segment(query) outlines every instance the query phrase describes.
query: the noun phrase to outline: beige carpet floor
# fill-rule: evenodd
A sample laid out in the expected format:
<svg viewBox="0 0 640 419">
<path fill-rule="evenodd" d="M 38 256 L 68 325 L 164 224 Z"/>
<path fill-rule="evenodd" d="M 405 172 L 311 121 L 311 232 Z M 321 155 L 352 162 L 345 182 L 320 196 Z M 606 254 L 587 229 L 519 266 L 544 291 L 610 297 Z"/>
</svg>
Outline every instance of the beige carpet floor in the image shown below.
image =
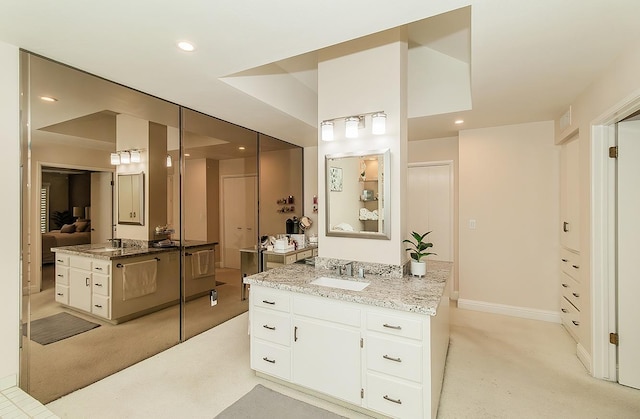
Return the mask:
<svg viewBox="0 0 640 419">
<path fill-rule="evenodd" d="M 443 419 L 535 418 L 574 419 L 596 418 L 603 419 L 637 419 L 640 415 L 640 391 L 590 377 L 575 355 L 575 344 L 561 325 L 452 308 L 451 342 L 438 418 Z M 359 418 L 363 415 L 255 376 L 249 367 L 248 314 L 243 314 L 190 340 L 83 389 L 50 403 L 48 407 L 61 418 L 211 418 L 232 404 L 258 384 L 350 418 Z"/>
<path fill-rule="evenodd" d="M 32 320 L 49 316 L 61 312 L 67 312 L 93 322 L 100 323 L 100 327 L 46 346 L 25 339 L 29 362 L 22 365 L 23 378 L 29 381 L 28 393 L 41 402 L 47 403 L 128 367 L 177 344 L 180 336 L 180 310 L 177 304 L 157 312 L 116 325 L 108 323 L 74 310 L 66 309 L 54 301 L 52 264 L 43 270 L 43 291 L 31 296 L 31 306 Z M 248 309 L 248 302 L 240 300 L 240 274 L 238 270 L 225 268 L 216 270 L 216 280 L 226 283 L 217 287 L 219 304 L 211 308 L 208 295 L 186 303 L 184 318 L 185 333 L 187 337 L 194 336 L 244 312 Z"/>
</svg>

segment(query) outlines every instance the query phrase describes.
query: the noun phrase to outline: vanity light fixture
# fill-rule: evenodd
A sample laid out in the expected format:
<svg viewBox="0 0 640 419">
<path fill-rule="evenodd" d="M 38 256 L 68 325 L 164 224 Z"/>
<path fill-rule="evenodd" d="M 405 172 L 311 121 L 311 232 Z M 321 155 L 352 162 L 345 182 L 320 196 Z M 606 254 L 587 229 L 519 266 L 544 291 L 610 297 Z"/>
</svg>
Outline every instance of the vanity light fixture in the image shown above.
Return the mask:
<svg viewBox="0 0 640 419">
<path fill-rule="evenodd" d="M 166 160 L 166 167 L 172 167 L 172 157 L 169 155 L 167 155 Z"/>
<path fill-rule="evenodd" d="M 123 151 L 121 152 L 120 153 L 120 160 L 121 164 L 130 164 L 131 162 L 131 157 L 129 152 L 127 151 Z"/>
<path fill-rule="evenodd" d="M 121 162 L 119 153 L 115 152 L 117 153 L 111 153 L 110 155 L 110 159 L 111 165 L 119 165 Z"/>
<path fill-rule="evenodd" d="M 332 121 L 323 121 L 321 124 L 321 139 L 324 141 L 333 141 L 334 139 L 334 133 L 333 129 L 334 125 Z"/>
<path fill-rule="evenodd" d="M 141 161 L 141 154 L 140 150 L 131 150 L 130 153 L 130 159 L 131 163 L 140 163 Z"/>
<path fill-rule="evenodd" d="M 321 139 L 324 141 L 334 141 L 334 122 L 338 120 L 345 120 L 345 138 L 357 138 L 360 129 L 365 127 L 365 117 L 371 114 L 372 134 L 377 135 L 386 133 L 386 120 L 387 114 L 383 111 L 378 111 L 345 117 L 341 117 L 325 120 L 321 122 Z"/>
</svg>

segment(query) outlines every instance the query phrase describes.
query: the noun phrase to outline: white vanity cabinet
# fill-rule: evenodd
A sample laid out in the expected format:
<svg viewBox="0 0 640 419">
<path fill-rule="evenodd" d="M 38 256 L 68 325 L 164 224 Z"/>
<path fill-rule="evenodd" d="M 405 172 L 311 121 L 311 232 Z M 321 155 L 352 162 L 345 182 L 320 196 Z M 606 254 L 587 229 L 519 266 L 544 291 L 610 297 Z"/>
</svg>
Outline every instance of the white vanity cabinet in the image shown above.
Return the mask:
<svg viewBox="0 0 640 419">
<path fill-rule="evenodd" d="M 250 297 L 251 351 L 251 367 L 256 371 L 352 404 L 358 408 L 397 418 L 435 418 L 441 389 L 449 337 L 448 298 L 442 298 L 437 316 L 407 312 L 276 289 L 253 284 Z"/>
<path fill-rule="evenodd" d="M 83 256 L 60 254 L 56 254 L 56 301 L 74 308 L 108 319 L 110 303 L 109 299 L 111 283 L 111 262 Z"/>
</svg>

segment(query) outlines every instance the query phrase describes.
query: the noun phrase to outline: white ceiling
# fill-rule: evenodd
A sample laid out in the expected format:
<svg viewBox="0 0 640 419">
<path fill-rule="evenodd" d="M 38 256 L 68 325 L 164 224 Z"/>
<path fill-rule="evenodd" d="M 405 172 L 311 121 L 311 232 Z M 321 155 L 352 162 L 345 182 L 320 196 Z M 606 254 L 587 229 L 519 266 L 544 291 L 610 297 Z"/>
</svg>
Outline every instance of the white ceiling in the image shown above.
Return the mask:
<svg viewBox="0 0 640 419">
<path fill-rule="evenodd" d="M 0 17 L 0 40 L 156 96 L 299 145 L 314 145 L 317 141 L 316 120 L 313 116 L 314 74 L 314 51 L 387 29 L 420 21 L 409 27 L 412 46 L 428 46 L 430 57 L 439 54 L 462 69 L 470 65 L 469 94 L 471 110 L 465 110 L 462 83 L 454 83 L 460 91 L 450 95 L 443 89 L 444 82 L 431 83 L 439 93 L 432 96 L 443 103 L 452 97 L 461 96 L 441 114 L 432 106 L 425 106 L 409 120 L 409 137 L 414 140 L 455 135 L 457 130 L 553 119 L 558 118 L 577 96 L 626 49 L 633 48 L 640 34 L 640 0 L 439 0 L 407 0 L 392 2 L 385 0 L 363 0 L 308 2 L 297 0 L 277 0 L 273 2 L 241 0 L 189 0 L 168 3 L 151 0 L 114 0 L 107 2 L 32 0 L 4 0 Z M 275 69 L 304 88 L 292 95 L 301 101 L 274 103 L 278 95 L 247 94 L 229 82 L 241 75 L 253 75 L 267 68 Z M 424 20 L 471 4 L 470 29 L 452 14 Z M 189 54 L 175 48 L 178 40 L 189 40 L 196 45 L 197 50 Z M 296 115 L 293 109 L 308 101 L 306 113 Z M 462 117 L 466 123 L 460 127 L 452 125 L 456 117 Z"/>
</svg>

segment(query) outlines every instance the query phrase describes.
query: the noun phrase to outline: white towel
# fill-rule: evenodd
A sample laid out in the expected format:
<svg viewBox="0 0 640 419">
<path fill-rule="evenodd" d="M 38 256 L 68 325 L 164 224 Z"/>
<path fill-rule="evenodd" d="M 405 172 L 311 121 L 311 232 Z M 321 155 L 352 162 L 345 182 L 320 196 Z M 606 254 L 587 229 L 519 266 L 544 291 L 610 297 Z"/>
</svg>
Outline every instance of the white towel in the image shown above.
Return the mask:
<svg viewBox="0 0 640 419">
<path fill-rule="evenodd" d="M 215 253 L 213 249 L 212 249 L 193 252 L 191 262 L 192 266 L 192 278 L 196 278 L 201 277 L 214 275 L 215 271 Z"/>
<path fill-rule="evenodd" d="M 157 259 L 151 259 L 151 260 L 140 262 L 128 263 L 123 265 L 123 301 L 132 299 L 156 292 L 157 286 L 156 278 L 157 276 Z"/>
</svg>

